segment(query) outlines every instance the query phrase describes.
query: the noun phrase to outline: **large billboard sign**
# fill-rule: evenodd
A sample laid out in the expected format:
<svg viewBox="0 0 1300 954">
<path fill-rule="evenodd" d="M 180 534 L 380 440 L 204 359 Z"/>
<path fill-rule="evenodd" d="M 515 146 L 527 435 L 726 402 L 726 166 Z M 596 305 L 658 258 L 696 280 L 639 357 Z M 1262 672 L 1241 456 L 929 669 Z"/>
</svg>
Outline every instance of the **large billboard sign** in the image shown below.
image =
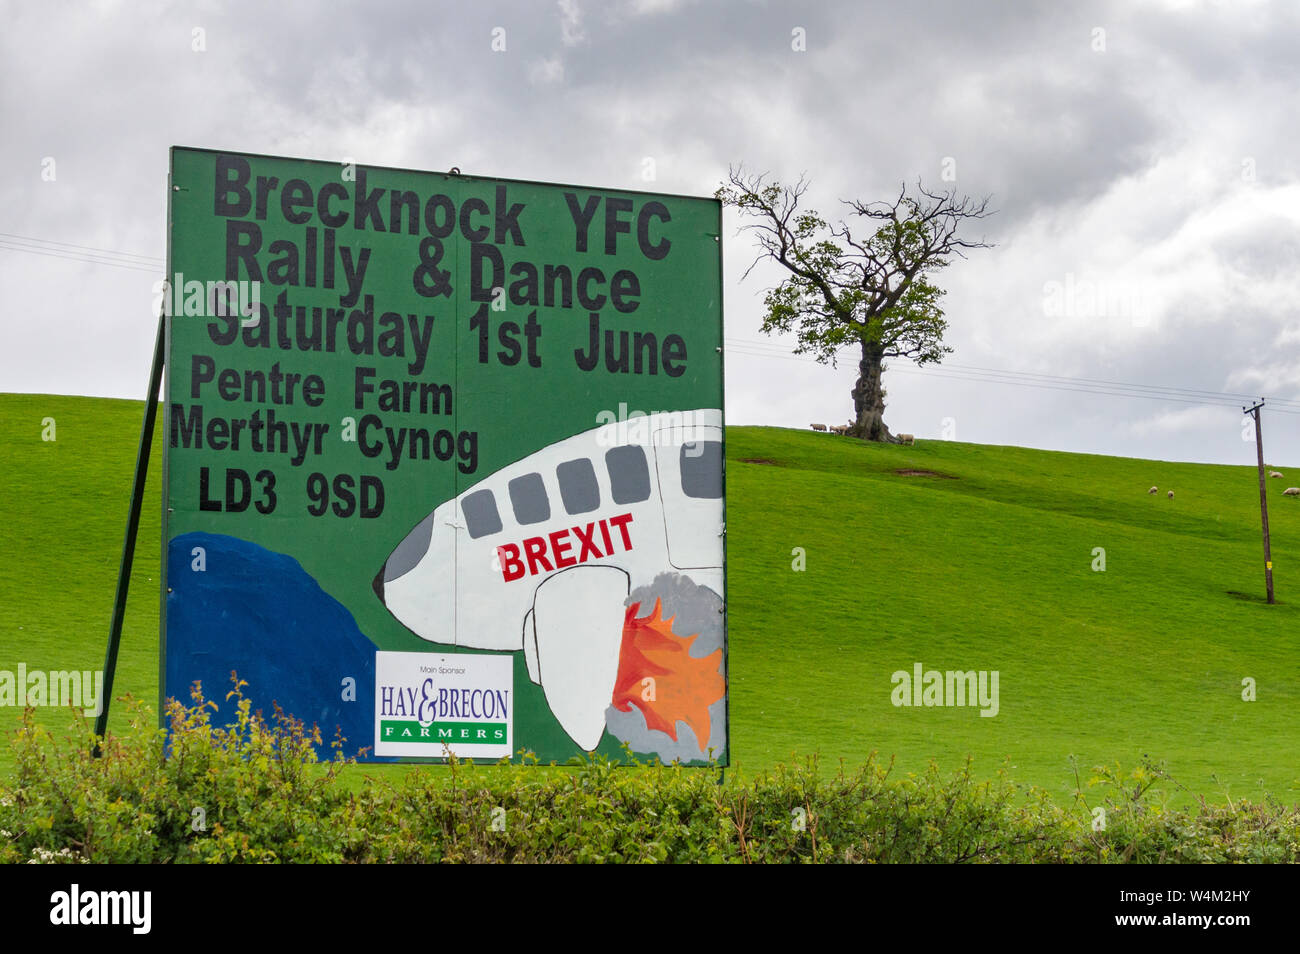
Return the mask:
<svg viewBox="0 0 1300 954">
<path fill-rule="evenodd" d="M 560 762 L 590 752 L 699 763 L 728 758 L 720 212 L 716 200 L 177 148 L 171 151 L 167 308 L 162 696 L 187 701 L 194 682 L 225 711 L 233 671 L 265 716 L 277 707 L 374 760 L 521 757 Z"/>
</svg>

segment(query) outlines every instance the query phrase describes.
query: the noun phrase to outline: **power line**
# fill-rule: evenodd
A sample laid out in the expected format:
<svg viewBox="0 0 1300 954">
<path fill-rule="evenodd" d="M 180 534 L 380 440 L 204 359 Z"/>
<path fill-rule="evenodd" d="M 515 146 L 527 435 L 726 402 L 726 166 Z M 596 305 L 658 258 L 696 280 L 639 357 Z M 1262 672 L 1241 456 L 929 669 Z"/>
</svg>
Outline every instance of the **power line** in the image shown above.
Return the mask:
<svg viewBox="0 0 1300 954">
<path fill-rule="evenodd" d="M 157 273 L 161 271 L 164 263 L 160 258 L 93 247 L 8 233 L 0 233 L 0 249 L 87 263 Z"/>
<path fill-rule="evenodd" d="M 1195 389 L 1147 385 L 1025 372 L 1003 371 L 995 369 L 948 365 L 941 368 L 890 368 L 897 373 L 927 375 L 965 381 L 1141 399 L 1202 406 L 1239 408 L 1241 399 L 1246 395 Z M 816 360 L 810 356 L 790 354 L 778 345 L 744 339 L 727 339 L 728 351 L 753 356 L 810 362 Z M 1280 413 L 1300 414 L 1300 402 L 1269 398 L 1272 409 Z"/>
<path fill-rule="evenodd" d="M 892 368 L 896 373 L 926 375 L 979 383 L 989 383 L 1119 397 L 1134 398 L 1212 407 L 1239 407 L 1239 402 L 1233 399 L 1191 398 L 1174 393 L 1164 393 L 1127 389 L 1120 387 L 1102 387 L 1086 384 L 1080 387 L 1073 387 L 1066 383 L 1055 383 L 1019 380 L 998 373 L 974 374 L 938 369 L 925 370 L 918 368 Z M 805 361 L 810 360 L 796 355 L 782 355 L 730 345 L 728 351 L 755 356 Z M 1278 412 L 1300 414 L 1300 407 L 1274 407 Z"/>
<path fill-rule="evenodd" d="M 0 250 L 10 250 L 92 264 L 104 265 L 159 274 L 161 270 L 161 266 L 148 266 L 118 261 L 99 259 L 87 256 L 61 254 L 55 251 L 47 251 L 10 245 L 0 242 Z"/>
<path fill-rule="evenodd" d="M 1237 407 L 1242 399 L 1253 400 L 1255 396 L 1248 394 L 1135 383 L 958 365 L 946 365 L 939 368 L 891 368 L 898 373 L 924 375 L 962 381 L 1150 400 L 1213 407 Z M 162 258 L 15 234 L 0 232 L 0 249 L 155 273 L 165 263 Z M 750 339 L 726 338 L 729 351 L 750 356 L 812 362 L 814 357 L 790 353 L 781 344 Z M 1271 398 L 1272 409 L 1279 413 L 1300 414 L 1300 401 Z M 846 351 L 855 346 L 848 345 L 840 351 Z"/>
<path fill-rule="evenodd" d="M 1242 400 L 1254 400 L 1254 395 L 1243 393 L 1206 390 L 1072 377 L 1033 372 L 1027 372 L 959 365 L 943 364 L 942 371 L 955 370 L 1008 378 L 1114 387 L 1132 390 L 1153 392 L 1161 394 L 1186 395 L 1236 403 Z M 747 353 L 781 356 L 788 353 L 784 347 L 768 342 L 732 338 L 728 342 L 751 349 L 774 349 L 769 352 L 752 350 Z M 1270 400 L 1300 409 L 1300 402 L 1277 399 Z M 929 373 L 939 373 L 935 369 Z"/>
<path fill-rule="evenodd" d="M 1243 399 L 1252 400 L 1253 396 L 1242 393 L 1183 388 L 1171 386 L 1150 385 L 1094 379 L 1069 377 L 1032 372 L 1016 372 L 970 366 L 954 365 L 944 365 L 946 369 L 1055 381 L 1105 386 L 1112 386 L 1152 392 L 1181 394 L 1217 399 L 1230 398 L 1235 404 Z M 1281 402 L 1292 405 L 1300 410 L 1300 402 L 1290 401 Z"/>
<path fill-rule="evenodd" d="M 49 245 L 100 253 L 104 255 L 128 258 L 141 260 L 146 262 L 163 263 L 163 259 L 159 257 L 112 250 L 32 237 L 0 232 L 0 238 L 18 240 L 43 246 Z"/>
<path fill-rule="evenodd" d="M 1141 399 L 1198 406 L 1230 408 L 1241 409 L 1238 401 L 1218 401 L 1206 398 L 1189 398 L 1145 392 L 1138 392 L 1112 388 L 1084 387 L 1070 387 L 1066 385 L 1000 379 L 994 376 L 975 376 L 939 371 L 927 371 L 919 369 L 896 368 L 897 373 L 922 375 L 931 374 L 956 380 L 1053 390 L 1117 397 Z M 1271 406 L 1277 413 L 1300 414 L 1300 408 L 1294 408 Z"/>
</svg>

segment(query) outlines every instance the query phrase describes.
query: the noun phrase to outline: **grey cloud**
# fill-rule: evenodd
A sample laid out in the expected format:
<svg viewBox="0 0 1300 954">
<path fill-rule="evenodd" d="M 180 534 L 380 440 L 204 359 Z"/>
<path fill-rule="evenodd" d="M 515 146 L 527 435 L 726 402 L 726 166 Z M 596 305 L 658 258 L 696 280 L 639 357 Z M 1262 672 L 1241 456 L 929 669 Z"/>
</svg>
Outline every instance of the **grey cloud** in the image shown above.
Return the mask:
<svg viewBox="0 0 1300 954">
<path fill-rule="evenodd" d="M 657 189 L 708 195 L 733 161 L 789 179 L 806 170 L 815 185 L 808 198 L 827 213 L 839 198 L 878 198 L 919 177 L 937 186 L 943 157 L 956 159 L 960 191 L 992 196 L 999 213 L 983 231 L 1000 246 L 944 273 L 955 363 L 1214 389 L 1275 384 L 1293 400 L 1297 342 L 1289 303 L 1300 283 L 1289 274 L 1300 242 L 1284 189 L 1298 177 L 1290 108 L 1296 96 L 1300 12 L 1288 4 L 1200 4 L 1177 10 L 1161 3 L 1035 4 L 702 2 L 401 3 L 323 8 L 301 1 L 274 5 L 8 6 L 0 47 L 0 231 L 160 257 L 164 253 L 167 146 L 181 144 L 425 168 L 459 167 L 484 174 L 639 188 L 642 158 L 656 159 Z M 152 274 L 0 250 L 0 388 L 138 397 L 153 333 L 148 308 Z M 1218 445 L 1217 425 L 1138 437 L 1129 422 L 1180 407 L 898 374 L 887 376 L 891 416 L 924 437 L 960 406 L 960 439 L 1228 460 L 1240 449 Z M 1147 279 L 1188 284 L 1150 335 L 1134 338 L 1100 323 L 1091 337 L 1042 316 L 1042 283 L 1105 267 L 1076 242 L 1083 229 L 1097 247 L 1112 240 L 1163 252 Z M 731 420 L 799 426 L 847 416 L 852 361 L 837 371 L 737 353 L 727 360 Z M 727 232 L 727 335 L 757 341 L 764 271 L 739 284 L 751 247 Z M 1238 187 L 1246 158 L 1256 163 L 1263 208 L 1197 233 L 1197 218 Z M 1238 276 L 1227 300 L 1203 300 L 1198 282 L 1205 268 Z M 1300 460 L 1300 432 L 1281 416 L 1269 432 L 1280 451 Z M 1107 197 L 1146 181 L 1148 200 L 1127 208 Z M 40 181 L 42 158 L 57 159 L 57 182 Z M 1093 28 L 1106 29 L 1105 53 L 1090 49 Z M 806 31 L 807 51 L 790 49 L 795 27 Z M 191 50 L 195 27 L 205 29 L 205 52 Z M 497 27 L 505 29 L 506 52 L 490 48 Z M 773 373 L 789 385 L 773 398 Z"/>
</svg>

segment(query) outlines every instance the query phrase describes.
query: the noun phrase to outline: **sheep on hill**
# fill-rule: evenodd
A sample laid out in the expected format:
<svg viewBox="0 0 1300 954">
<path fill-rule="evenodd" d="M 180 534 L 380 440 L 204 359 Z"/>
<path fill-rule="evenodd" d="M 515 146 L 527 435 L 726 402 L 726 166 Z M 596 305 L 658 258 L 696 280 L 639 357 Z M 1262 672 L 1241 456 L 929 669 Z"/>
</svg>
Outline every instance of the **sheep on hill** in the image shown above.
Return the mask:
<svg viewBox="0 0 1300 954">
<path fill-rule="evenodd" d="M 827 430 L 827 426 L 823 424 L 813 423 L 809 426 L 815 431 L 825 432 Z"/>
<path fill-rule="evenodd" d="M 1171 490 L 1169 490 L 1167 495 L 1169 499 L 1174 499 L 1174 492 Z"/>
<path fill-rule="evenodd" d="M 1290 496 L 1300 496 L 1300 487 L 1291 487 L 1283 491 L 1283 495 Z"/>
<path fill-rule="evenodd" d="M 1275 471 L 1270 471 L 1268 475 L 1271 478 L 1281 478 L 1284 476 L 1281 472 Z"/>
<path fill-rule="evenodd" d="M 1148 490 L 1148 494 L 1151 495 L 1158 493 L 1158 486 L 1153 486 Z"/>
</svg>

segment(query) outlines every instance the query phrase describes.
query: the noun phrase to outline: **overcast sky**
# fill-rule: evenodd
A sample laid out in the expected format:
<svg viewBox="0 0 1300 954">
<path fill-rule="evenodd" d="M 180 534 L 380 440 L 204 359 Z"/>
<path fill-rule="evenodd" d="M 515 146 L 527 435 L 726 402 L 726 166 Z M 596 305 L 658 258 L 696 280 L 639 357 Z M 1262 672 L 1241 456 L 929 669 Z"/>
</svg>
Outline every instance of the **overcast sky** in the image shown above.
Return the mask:
<svg viewBox="0 0 1300 954">
<path fill-rule="evenodd" d="M 0 3 L 0 390 L 142 398 L 156 324 L 149 307 L 165 250 L 167 148 L 174 144 L 435 170 L 709 196 L 736 161 L 785 180 L 808 174 L 809 204 L 834 217 L 842 200 L 891 198 L 904 180 L 991 198 L 998 213 L 969 232 L 996 244 L 939 273 L 953 352 L 938 371 L 891 363 L 886 423 L 916 436 L 1167 459 L 1254 463 L 1237 402 L 1185 391 L 1264 395 L 1268 461 L 1300 466 L 1300 141 L 1300 4 L 1142 0 L 1086 4 L 985 2 L 691 2 L 687 0 L 352 4 L 130 3 Z M 728 422 L 803 427 L 848 419 L 856 361 L 832 369 L 789 354 L 789 342 L 760 334 L 762 292 L 782 276 L 763 266 L 741 279 L 755 252 L 729 211 L 724 238 Z M 1077 379 L 1179 389 L 1182 401 L 1116 396 Z M 135 255 L 136 269 L 98 263 L 88 248 Z"/>
</svg>

